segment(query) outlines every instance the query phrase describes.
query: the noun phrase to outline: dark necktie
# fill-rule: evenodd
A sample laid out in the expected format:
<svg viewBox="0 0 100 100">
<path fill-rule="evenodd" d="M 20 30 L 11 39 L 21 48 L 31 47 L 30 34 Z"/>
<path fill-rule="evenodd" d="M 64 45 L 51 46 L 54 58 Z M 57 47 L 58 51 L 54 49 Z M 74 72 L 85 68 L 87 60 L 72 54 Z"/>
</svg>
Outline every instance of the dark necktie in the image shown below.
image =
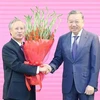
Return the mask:
<svg viewBox="0 0 100 100">
<path fill-rule="evenodd" d="M 20 48 L 23 52 L 23 45 L 21 45 Z"/>
<path fill-rule="evenodd" d="M 20 48 L 23 52 L 23 48 L 24 42 L 23 42 L 20 47 Z"/>
<path fill-rule="evenodd" d="M 79 36 L 74 36 L 74 41 L 72 47 L 72 53 L 73 59 L 75 59 L 77 51 L 77 40 Z"/>
</svg>

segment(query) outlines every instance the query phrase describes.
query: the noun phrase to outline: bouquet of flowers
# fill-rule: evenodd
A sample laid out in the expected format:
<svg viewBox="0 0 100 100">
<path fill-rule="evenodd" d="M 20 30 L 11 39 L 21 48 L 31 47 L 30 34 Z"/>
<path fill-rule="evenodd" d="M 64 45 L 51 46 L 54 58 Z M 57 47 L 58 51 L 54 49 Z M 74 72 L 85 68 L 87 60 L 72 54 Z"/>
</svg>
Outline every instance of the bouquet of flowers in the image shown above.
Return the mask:
<svg viewBox="0 0 100 100">
<path fill-rule="evenodd" d="M 38 66 L 42 64 L 45 57 L 49 51 L 54 41 L 54 33 L 55 33 L 59 23 L 60 23 L 61 20 L 58 21 L 57 26 L 55 26 L 55 24 L 57 21 L 58 18 L 59 20 L 61 15 L 57 15 L 54 11 L 51 15 L 49 12 L 47 8 L 46 7 L 46 12 L 45 14 L 44 10 L 40 10 L 37 6 L 35 12 L 32 8 L 31 10 L 33 14 L 33 16 L 27 15 L 26 17 L 25 15 L 26 27 L 25 40 L 25 44 L 23 45 L 23 49 L 25 56 L 26 60 L 25 63 L 28 64 Z M 40 91 L 42 87 L 42 81 L 44 77 L 44 74 L 42 73 L 40 73 L 35 76 L 29 76 L 25 75 L 25 77 L 26 85 L 29 91 L 31 90 L 30 86 L 33 85 L 39 85 L 40 87 L 40 89 L 36 91 Z"/>
</svg>

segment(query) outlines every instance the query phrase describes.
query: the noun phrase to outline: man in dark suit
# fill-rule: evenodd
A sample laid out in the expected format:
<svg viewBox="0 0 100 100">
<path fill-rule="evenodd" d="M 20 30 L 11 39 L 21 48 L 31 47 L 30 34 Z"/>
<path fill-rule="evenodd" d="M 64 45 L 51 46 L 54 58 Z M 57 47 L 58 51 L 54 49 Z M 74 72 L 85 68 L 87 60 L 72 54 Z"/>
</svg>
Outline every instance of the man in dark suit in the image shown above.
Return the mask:
<svg viewBox="0 0 100 100">
<path fill-rule="evenodd" d="M 62 35 L 59 39 L 55 54 L 53 59 L 49 65 L 47 64 L 42 65 L 48 67 L 48 69 L 46 73 L 52 72 L 52 73 L 57 70 L 62 63 L 63 61 L 64 63 L 63 71 L 62 86 L 63 100 L 94 100 L 94 95 L 96 90 L 97 92 L 98 78 L 99 71 L 100 65 L 100 45 L 99 41 L 98 36 L 94 34 L 83 29 L 84 23 L 84 18 L 83 14 L 79 11 L 74 10 L 69 13 L 67 20 L 70 31 L 69 33 Z"/>
<path fill-rule="evenodd" d="M 46 69 L 45 68 L 41 68 L 36 66 L 32 66 L 24 64 L 25 58 L 20 46 L 21 46 L 25 31 L 25 27 L 24 23 L 20 20 L 18 19 L 14 19 L 14 20 L 10 22 L 9 27 L 10 33 L 12 37 L 10 41 L 3 46 L 2 53 L 3 62 L 4 74 L 4 82 L 3 95 L 3 99 L 6 100 L 36 100 L 35 87 L 36 86 L 31 86 L 31 91 L 28 91 L 28 90 L 25 84 L 25 78 L 24 74 L 36 76 L 34 75 L 38 74 L 40 72 L 46 71 Z"/>
</svg>

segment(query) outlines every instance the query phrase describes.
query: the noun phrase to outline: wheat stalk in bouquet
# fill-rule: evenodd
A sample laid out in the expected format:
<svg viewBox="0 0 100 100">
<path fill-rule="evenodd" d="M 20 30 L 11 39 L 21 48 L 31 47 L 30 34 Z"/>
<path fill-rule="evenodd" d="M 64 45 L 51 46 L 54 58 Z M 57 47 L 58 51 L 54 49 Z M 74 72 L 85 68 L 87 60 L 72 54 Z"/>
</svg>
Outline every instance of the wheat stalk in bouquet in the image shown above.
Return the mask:
<svg viewBox="0 0 100 100">
<path fill-rule="evenodd" d="M 62 15 L 60 14 L 56 14 L 55 10 L 53 13 L 49 13 L 49 11 L 47 7 L 44 12 L 44 10 L 40 10 L 37 6 L 35 12 L 32 8 L 31 10 L 33 14 L 33 16 L 27 15 L 26 17 L 25 15 L 26 24 L 26 28 L 25 39 L 28 40 L 32 40 L 47 39 L 53 39 L 53 35 L 55 35 L 52 33 L 55 33 L 57 29 L 59 24 L 61 21 L 60 16 Z M 60 21 L 57 21 L 58 20 Z"/>
</svg>

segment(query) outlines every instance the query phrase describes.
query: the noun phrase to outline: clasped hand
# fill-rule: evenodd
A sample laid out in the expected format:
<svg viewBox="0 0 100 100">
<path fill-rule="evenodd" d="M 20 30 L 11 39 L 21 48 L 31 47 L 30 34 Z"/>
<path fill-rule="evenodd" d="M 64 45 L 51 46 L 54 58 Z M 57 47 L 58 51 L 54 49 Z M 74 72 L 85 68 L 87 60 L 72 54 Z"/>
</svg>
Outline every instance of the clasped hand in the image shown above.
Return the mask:
<svg viewBox="0 0 100 100">
<path fill-rule="evenodd" d="M 40 68 L 39 66 L 39 72 L 41 72 L 45 74 L 46 74 L 50 73 L 52 69 L 51 66 L 47 64 L 43 64 L 43 66 L 42 64 Z"/>
</svg>

